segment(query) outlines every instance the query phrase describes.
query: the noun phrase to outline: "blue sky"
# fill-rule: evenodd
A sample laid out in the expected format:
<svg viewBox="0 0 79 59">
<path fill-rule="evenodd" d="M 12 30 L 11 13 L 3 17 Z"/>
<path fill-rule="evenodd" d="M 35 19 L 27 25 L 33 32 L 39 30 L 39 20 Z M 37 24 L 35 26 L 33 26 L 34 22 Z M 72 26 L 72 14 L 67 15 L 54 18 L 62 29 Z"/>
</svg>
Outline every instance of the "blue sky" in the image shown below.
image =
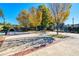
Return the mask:
<svg viewBox="0 0 79 59">
<path fill-rule="evenodd" d="M 5 16 L 6 17 L 6 21 L 7 23 L 18 24 L 18 20 L 17 22 L 16 18 L 20 12 L 20 11 L 24 9 L 29 11 L 31 8 L 32 7 L 36 7 L 36 8 L 41 4 L 36 3 L 38 4 L 34 3 L 22 3 L 24 4 L 20 3 L 15 3 L 17 4 L 13 3 L 6 3 L 8 4 L 4 3 L 5 4 L 1 3 L 3 4 L 0 3 L 0 8 L 2 8 Z M 66 21 L 65 20 L 65 24 L 72 24 L 72 18 L 74 17 L 75 22 L 74 20 L 75 24 L 78 24 L 79 22 L 79 4 L 75 3 L 74 5 L 73 3 L 70 11 L 70 15 Z M 0 22 L 3 22 L 3 20 L 0 16 Z"/>
<path fill-rule="evenodd" d="M 21 11 L 24 10 L 31 11 L 29 10 L 33 7 L 37 8 L 40 4 L 36 4 L 30 3 L 32 4 L 28 3 L 22 3 L 24 4 L 20 3 L 15 3 L 17 4 L 13 3 L 11 3 L 5 4 L 7 3 L 1 4 L 0 2 L 0 8 L 3 9 L 3 10 L 6 20 L 7 23 L 18 24 L 18 20 L 17 22 L 16 18 Z M 3 20 L 0 16 L 0 22 L 3 22 Z"/>
<path fill-rule="evenodd" d="M 72 24 L 72 19 L 74 16 L 74 22 L 75 24 L 79 24 L 79 3 L 75 3 L 74 5 L 73 3 L 70 11 L 70 15 L 66 21 L 65 20 L 65 24 Z"/>
</svg>

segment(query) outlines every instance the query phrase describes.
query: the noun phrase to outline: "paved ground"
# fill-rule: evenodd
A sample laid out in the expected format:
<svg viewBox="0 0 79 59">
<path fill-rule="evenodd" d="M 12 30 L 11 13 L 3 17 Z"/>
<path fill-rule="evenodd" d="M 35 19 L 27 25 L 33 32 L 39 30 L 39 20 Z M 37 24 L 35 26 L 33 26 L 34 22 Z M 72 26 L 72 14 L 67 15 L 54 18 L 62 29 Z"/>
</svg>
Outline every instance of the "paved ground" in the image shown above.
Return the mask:
<svg viewBox="0 0 79 59">
<path fill-rule="evenodd" d="M 75 34 L 67 33 L 60 33 L 65 35 L 70 37 L 64 39 L 60 42 L 53 45 L 53 44 L 50 46 L 39 50 L 31 53 L 27 55 L 30 56 L 79 56 L 79 34 Z"/>
<path fill-rule="evenodd" d="M 59 55 L 57 56 L 61 55 L 59 56 L 65 55 L 63 56 L 68 55 L 69 56 L 70 54 L 70 56 L 74 55 L 78 55 L 79 57 L 79 34 L 67 33 L 60 33 L 62 34 L 70 37 L 63 39 L 60 40 L 62 41 L 55 44 L 53 44 L 49 46 L 35 51 L 25 55 L 26 56 L 53 56 L 56 55 L 54 56 Z M 17 46 L 7 49 L 4 51 L 0 52 L 0 55 L 9 55 L 15 52 L 17 52 L 25 49 L 25 45 L 23 45 L 19 46 L 17 48 Z M 8 36 L 7 35 L 6 40 L 12 40 L 10 39 L 16 40 L 14 39 L 12 38 L 20 37 L 18 38 L 26 36 L 24 37 L 33 37 L 40 36 L 43 34 L 35 33 L 30 33 L 32 34 L 28 34 L 13 36 Z M 55 32 L 46 32 L 48 33 L 44 35 L 51 34 L 55 34 Z M 59 40 L 61 39 L 56 39 Z M 4 43 L 3 44 L 4 46 Z"/>
<path fill-rule="evenodd" d="M 28 49 L 26 48 L 30 48 L 34 46 L 35 48 L 35 46 L 39 46 L 41 44 L 45 44 L 46 41 L 47 43 L 48 38 L 50 41 L 50 39 L 54 39 L 52 38 L 49 39 L 49 38 L 45 35 L 40 35 L 40 33 L 36 34 L 38 33 L 31 33 L 29 34 L 16 35 L 12 35 L 8 36 L 10 35 L 6 36 L 6 38 L 1 45 L 0 50 L 0 55 L 9 55 L 22 51 Z M 45 40 L 43 40 L 44 38 Z M 46 38 L 47 39 L 45 39 L 45 38 Z"/>
</svg>

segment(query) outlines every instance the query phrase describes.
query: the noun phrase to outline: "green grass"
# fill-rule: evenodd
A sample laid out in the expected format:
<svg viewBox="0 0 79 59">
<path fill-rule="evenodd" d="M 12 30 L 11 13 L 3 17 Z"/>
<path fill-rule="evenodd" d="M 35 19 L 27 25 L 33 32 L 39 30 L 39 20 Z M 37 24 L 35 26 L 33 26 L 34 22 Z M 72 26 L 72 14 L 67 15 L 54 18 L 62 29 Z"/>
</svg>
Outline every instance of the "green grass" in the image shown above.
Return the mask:
<svg viewBox="0 0 79 59">
<path fill-rule="evenodd" d="M 58 35 L 49 35 L 50 37 L 61 38 L 65 38 L 66 36 L 60 34 Z"/>
</svg>

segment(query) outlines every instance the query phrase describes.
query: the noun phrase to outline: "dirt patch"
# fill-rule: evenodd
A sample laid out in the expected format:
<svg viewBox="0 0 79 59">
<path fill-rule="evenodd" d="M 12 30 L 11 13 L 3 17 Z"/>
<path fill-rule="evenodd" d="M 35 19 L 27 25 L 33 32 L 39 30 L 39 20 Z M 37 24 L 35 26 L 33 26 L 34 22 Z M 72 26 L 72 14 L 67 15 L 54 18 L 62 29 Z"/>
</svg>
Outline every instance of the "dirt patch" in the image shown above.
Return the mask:
<svg viewBox="0 0 79 59">
<path fill-rule="evenodd" d="M 5 39 L 5 37 L 1 36 L 0 37 L 0 48 L 3 43 Z"/>
</svg>

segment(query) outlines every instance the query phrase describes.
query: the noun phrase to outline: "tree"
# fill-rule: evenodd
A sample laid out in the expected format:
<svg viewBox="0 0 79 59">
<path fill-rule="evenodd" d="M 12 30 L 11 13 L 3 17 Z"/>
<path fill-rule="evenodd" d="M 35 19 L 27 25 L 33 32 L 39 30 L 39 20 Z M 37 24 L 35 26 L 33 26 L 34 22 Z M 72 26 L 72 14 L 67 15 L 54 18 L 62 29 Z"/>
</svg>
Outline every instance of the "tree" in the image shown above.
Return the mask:
<svg viewBox="0 0 79 59">
<path fill-rule="evenodd" d="M 5 18 L 3 12 L 3 11 L 0 7 L 0 17 L 2 17 L 4 21 L 4 27 L 5 25 Z"/>
<path fill-rule="evenodd" d="M 48 8 L 44 5 L 40 5 L 37 9 L 33 7 L 32 7 L 30 12 L 25 11 L 27 10 L 22 10 L 18 16 L 17 19 L 21 25 L 22 24 L 25 28 L 26 27 L 36 28 L 37 31 L 37 28 L 41 26 L 45 28 L 46 30 L 48 26 L 54 22 L 50 20 L 53 19 L 52 14 L 49 8 Z"/>
<path fill-rule="evenodd" d="M 33 7 L 33 9 L 32 7 L 30 12 L 25 11 L 27 10 L 22 10 L 18 16 L 17 19 L 21 25 L 23 25 L 25 27 L 36 27 L 36 29 L 38 25 L 39 27 L 41 20 L 41 15 L 42 15 L 41 11 L 38 10 Z"/>
<path fill-rule="evenodd" d="M 6 36 L 8 31 L 8 30 L 5 23 L 5 18 L 3 12 L 2 8 L 1 10 L 0 8 L 0 17 L 4 18 L 3 19 L 3 25 L 4 23 L 3 29 L 5 33 Z"/>
<path fill-rule="evenodd" d="M 31 16 L 26 10 L 22 10 L 18 16 L 17 19 L 21 25 L 25 27 L 29 27 L 29 24 L 28 26 L 29 22 L 30 18 L 31 20 Z"/>
<path fill-rule="evenodd" d="M 44 5 L 41 5 L 40 4 L 39 9 L 42 13 L 42 17 L 41 26 L 45 27 L 44 28 L 45 31 L 47 28 L 48 26 L 49 28 L 49 26 L 52 22 L 51 23 L 52 15 L 50 9 L 48 8 L 43 4 Z"/>
<path fill-rule="evenodd" d="M 57 36 L 59 31 L 58 25 L 59 27 L 59 24 L 64 23 L 65 19 L 66 21 L 70 13 L 71 4 L 65 3 L 51 3 L 53 4 L 49 4 L 49 6 L 51 10 L 54 17 L 53 18 L 54 21 L 56 26 L 57 32 Z"/>
<path fill-rule="evenodd" d="M 41 25 L 41 23 L 42 17 L 41 19 L 42 15 L 42 12 L 41 11 L 36 9 L 35 9 L 33 6 L 31 10 L 32 20 L 29 22 L 31 22 L 31 26 L 36 28 L 37 31 L 37 27 Z"/>
</svg>

